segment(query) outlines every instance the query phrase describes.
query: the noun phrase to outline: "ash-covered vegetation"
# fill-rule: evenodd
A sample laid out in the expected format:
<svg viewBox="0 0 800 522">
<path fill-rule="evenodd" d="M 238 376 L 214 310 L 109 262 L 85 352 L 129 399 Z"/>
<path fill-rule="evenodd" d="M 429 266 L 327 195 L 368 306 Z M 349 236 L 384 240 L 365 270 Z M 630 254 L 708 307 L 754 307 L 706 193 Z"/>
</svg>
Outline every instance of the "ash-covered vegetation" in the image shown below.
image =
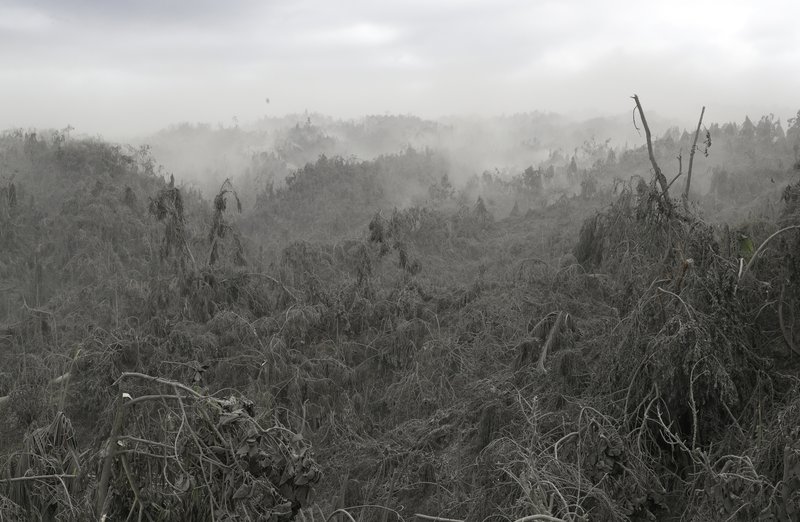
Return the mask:
<svg viewBox="0 0 800 522">
<path fill-rule="evenodd" d="M 147 139 L 147 145 L 120 146 L 55 131 L 11 130 L 0 135 L 0 433 L 0 520 L 325 520 L 331 516 L 386 522 L 413 520 L 417 514 L 461 520 L 798 520 L 800 510 L 800 117 L 783 123 L 771 116 L 683 129 L 651 117 L 652 155 L 648 154 L 640 112 L 631 120 L 568 121 L 553 115 L 531 114 L 485 120 L 384 117 L 342 122 L 317 115 L 266 120 L 248 127 L 175 126 Z"/>
</svg>

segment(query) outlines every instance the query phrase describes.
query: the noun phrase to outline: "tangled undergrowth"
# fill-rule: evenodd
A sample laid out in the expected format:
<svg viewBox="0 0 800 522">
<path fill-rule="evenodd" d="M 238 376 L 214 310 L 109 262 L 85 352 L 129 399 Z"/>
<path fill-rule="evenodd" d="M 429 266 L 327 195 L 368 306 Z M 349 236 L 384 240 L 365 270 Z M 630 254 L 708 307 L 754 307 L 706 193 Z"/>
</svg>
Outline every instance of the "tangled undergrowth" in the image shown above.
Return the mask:
<svg viewBox="0 0 800 522">
<path fill-rule="evenodd" d="M 800 183 L 787 187 L 778 219 L 753 219 L 734 229 L 705 222 L 696 211 L 666 204 L 654 187 L 638 179 L 624 185 L 612 204 L 602 208 L 588 196 L 496 221 L 482 200 L 452 211 L 419 207 L 377 214 L 356 236 L 328 242 L 289 241 L 279 252 L 260 253 L 236 227 L 236 217 L 225 213 L 234 189 L 227 181 L 211 205 L 162 180 L 143 190 L 115 165 L 114 176 L 127 176 L 130 190 L 97 189 L 91 214 L 103 217 L 104 197 L 124 202 L 134 242 L 127 246 L 106 242 L 101 220 L 75 227 L 78 246 L 53 240 L 34 251 L 17 235 L 0 238 L 37 255 L 8 266 L 42 296 L 40 304 L 24 302 L 13 321 L 0 325 L 3 369 L 0 373 L 0 407 L 8 420 L 1 429 L 0 520 L 125 520 L 325 520 L 333 516 L 385 522 L 414 519 L 489 520 L 793 520 L 800 516 L 800 392 L 796 324 L 799 294 Z M 0 208 L 14 230 L 33 234 L 33 212 L 6 204 Z M 51 287 L 63 275 L 64 289 Z M 58 265 L 68 271 L 47 276 Z"/>
</svg>

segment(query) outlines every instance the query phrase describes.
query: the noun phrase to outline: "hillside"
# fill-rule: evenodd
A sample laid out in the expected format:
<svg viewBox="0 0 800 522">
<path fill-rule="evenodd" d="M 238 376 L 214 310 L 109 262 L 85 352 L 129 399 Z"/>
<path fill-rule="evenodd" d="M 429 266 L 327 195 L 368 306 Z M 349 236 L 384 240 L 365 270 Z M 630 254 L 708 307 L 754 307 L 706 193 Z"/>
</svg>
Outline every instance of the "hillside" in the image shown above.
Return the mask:
<svg viewBox="0 0 800 522">
<path fill-rule="evenodd" d="M 417 119 L 368 119 L 365 129 L 329 122 L 325 128 L 275 126 L 280 139 L 206 178 L 198 191 L 163 173 L 151 149 L 126 147 L 54 133 L 6 132 L 0 139 L 0 404 L 0 520 L 217 520 L 324 520 L 336 513 L 359 520 L 412 520 L 416 514 L 460 520 L 793 520 L 800 516 L 800 369 L 795 320 L 800 302 L 798 142 L 800 121 L 781 124 L 766 116 L 757 123 L 711 125 L 697 156 L 690 199 L 682 205 L 683 176 L 666 195 L 654 181 L 645 147 L 617 148 L 602 140 L 586 140 L 579 151 L 510 156 L 494 170 L 462 171 L 469 159 L 426 139 L 442 129 Z M 672 180 L 678 153 L 687 157 L 695 136 L 675 130 L 655 140 L 655 157 Z M 262 142 L 229 130 L 223 136 L 232 149 Z M 356 144 L 380 154 L 355 156 Z M 421 143 L 394 146 L 412 133 Z M 219 137 L 203 128 L 204 141 Z"/>
</svg>

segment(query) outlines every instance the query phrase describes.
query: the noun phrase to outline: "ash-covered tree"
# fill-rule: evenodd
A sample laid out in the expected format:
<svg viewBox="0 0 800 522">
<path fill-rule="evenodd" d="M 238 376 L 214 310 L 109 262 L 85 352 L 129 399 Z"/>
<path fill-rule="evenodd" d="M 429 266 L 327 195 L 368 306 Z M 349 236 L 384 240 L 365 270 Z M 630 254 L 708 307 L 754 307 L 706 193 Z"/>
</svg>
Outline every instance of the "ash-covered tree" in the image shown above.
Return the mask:
<svg viewBox="0 0 800 522">
<path fill-rule="evenodd" d="M 798 110 L 796 116 L 788 120 L 788 128 L 786 131 L 786 139 L 791 144 L 794 155 L 794 170 L 800 170 L 800 110 Z"/>
<path fill-rule="evenodd" d="M 220 246 L 225 242 L 226 238 L 230 238 L 232 245 L 233 263 L 238 266 L 243 266 L 247 264 L 244 255 L 244 250 L 239 233 L 235 230 L 225 218 L 224 214 L 227 208 L 227 197 L 232 196 L 236 203 L 237 212 L 242 213 L 242 208 L 241 203 L 239 198 L 231 183 L 230 179 L 226 179 L 223 183 L 214 199 L 213 206 L 213 213 L 212 222 L 208 238 L 211 246 L 209 256 L 209 265 L 214 265 L 219 259 Z"/>
<path fill-rule="evenodd" d="M 493 214 L 489 211 L 484 201 L 483 197 L 479 196 L 477 199 L 476 204 L 474 208 L 474 213 L 479 223 L 483 226 L 485 226 L 494 222 L 494 218 Z"/>
<path fill-rule="evenodd" d="M 156 196 L 149 201 L 149 213 L 165 225 L 164 236 L 160 250 L 160 256 L 162 260 L 173 258 L 183 267 L 185 257 L 189 257 L 194 265 L 194 259 L 186 239 L 184 208 L 183 199 L 179 188 L 174 186 L 174 178 L 171 178 L 169 185 L 158 192 Z"/>
<path fill-rule="evenodd" d="M 523 172 L 522 178 L 524 187 L 537 195 L 543 190 L 542 175 L 541 170 L 535 169 L 531 166 L 528 166 Z"/>
<path fill-rule="evenodd" d="M 756 133 L 756 127 L 747 115 L 739 131 L 741 137 L 746 140 L 751 140 L 755 137 Z"/>
<path fill-rule="evenodd" d="M 567 171 L 569 177 L 573 177 L 577 175 L 578 169 L 576 159 L 577 158 L 573 155 L 569 164 Z"/>
<path fill-rule="evenodd" d="M 429 188 L 429 194 L 431 201 L 435 204 L 440 204 L 452 198 L 455 192 L 455 190 L 451 182 L 447 173 L 444 173 L 438 182 L 432 184 Z"/>
</svg>

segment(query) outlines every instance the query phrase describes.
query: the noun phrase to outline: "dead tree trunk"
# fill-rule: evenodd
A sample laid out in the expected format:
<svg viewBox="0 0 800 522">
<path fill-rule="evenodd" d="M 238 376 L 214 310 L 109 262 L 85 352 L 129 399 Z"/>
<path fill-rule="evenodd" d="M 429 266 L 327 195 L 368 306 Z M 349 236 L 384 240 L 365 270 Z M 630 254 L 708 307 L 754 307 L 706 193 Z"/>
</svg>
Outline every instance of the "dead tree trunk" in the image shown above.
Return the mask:
<svg viewBox="0 0 800 522">
<path fill-rule="evenodd" d="M 682 198 L 684 207 L 688 210 L 688 199 L 690 187 L 694 156 L 697 148 L 697 143 L 703 119 L 705 108 L 703 105 L 694 138 L 693 144 L 691 148 L 685 188 Z"/>
<path fill-rule="evenodd" d="M 672 204 L 670 200 L 668 191 L 669 187 L 666 178 L 658 164 L 655 158 L 652 142 L 651 132 L 647 123 L 645 115 L 638 96 L 634 94 L 633 98 L 636 104 L 645 132 L 649 158 L 654 171 L 655 177 L 661 188 L 665 207 L 668 213 L 672 210 Z"/>
</svg>

